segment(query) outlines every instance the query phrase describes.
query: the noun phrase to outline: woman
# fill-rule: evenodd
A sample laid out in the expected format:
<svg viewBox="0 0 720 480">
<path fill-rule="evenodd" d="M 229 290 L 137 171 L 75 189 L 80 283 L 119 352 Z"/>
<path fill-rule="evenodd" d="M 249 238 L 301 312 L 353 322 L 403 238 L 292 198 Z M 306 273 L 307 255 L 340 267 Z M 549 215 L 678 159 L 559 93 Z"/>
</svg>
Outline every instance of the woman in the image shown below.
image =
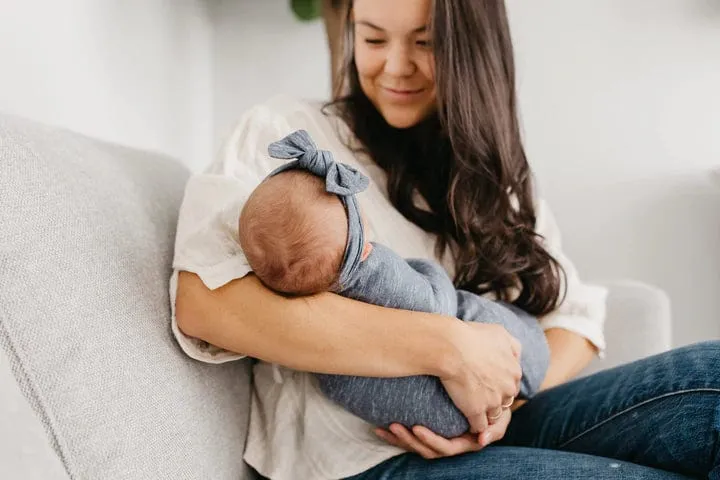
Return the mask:
<svg viewBox="0 0 720 480">
<path fill-rule="evenodd" d="M 574 268 L 561 252 L 556 226 L 544 203 L 535 199 L 516 114 L 512 49 L 504 4 L 500 1 L 457 2 L 450 0 L 354 0 L 351 14 L 352 54 L 348 73 L 349 95 L 335 104 L 328 118 L 309 105 L 279 97 L 246 113 L 219 159 L 189 183 L 179 220 L 171 292 L 173 300 L 173 331 L 188 355 L 209 362 L 230 361 L 246 355 L 262 360 L 254 365 L 254 391 L 245 461 L 272 479 L 354 479 L 683 478 L 687 475 L 720 479 L 718 432 L 720 428 L 720 347 L 717 342 L 687 347 L 569 383 L 603 347 L 604 290 L 580 283 Z M 501 328 L 422 313 L 387 309 L 328 294 L 289 299 L 271 293 L 253 276 L 237 243 L 237 213 L 256 184 L 277 165 L 266 154 L 267 145 L 297 128 L 306 128 L 319 145 L 372 177 L 371 186 L 360 200 L 367 215 L 369 234 L 407 257 L 434 257 L 444 262 L 460 287 L 506 300 L 539 317 L 552 351 L 551 365 L 541 394 L 523 406 L 513 401 L 519 376 L 516 342 Z M 306 371 L 369 376 L 437 375 L 470 423 L 473 433 L 446 440 L 423 428 L 376 430 L 323 398 Z"/>
</svg>

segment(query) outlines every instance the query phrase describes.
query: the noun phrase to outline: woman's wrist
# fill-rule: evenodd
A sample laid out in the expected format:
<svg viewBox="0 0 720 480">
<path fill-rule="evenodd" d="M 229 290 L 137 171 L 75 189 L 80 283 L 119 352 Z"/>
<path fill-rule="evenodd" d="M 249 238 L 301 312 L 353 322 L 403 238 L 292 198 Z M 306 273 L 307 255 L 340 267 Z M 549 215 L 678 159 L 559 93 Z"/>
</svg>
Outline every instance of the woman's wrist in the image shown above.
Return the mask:
<svg viewBox="0 0 720 480">
<path fill-rule="evenodd" d="M 453 378 L 457 376 L 463 368 L 465 363 L 462 353 L 460 349 L 458 340 L 461 336 L 466 334 L 463 322 L 457 319 L 449 317 L 441 317 L 443 321 L 439 322 L 434 318 L 435 331 L 431 334 L 434 344 L 431 348 L 431 354 L 427 356 L 428 362 L 424 367 L 429 375 L 437 376 L 442 379 Z"/>
</svg>

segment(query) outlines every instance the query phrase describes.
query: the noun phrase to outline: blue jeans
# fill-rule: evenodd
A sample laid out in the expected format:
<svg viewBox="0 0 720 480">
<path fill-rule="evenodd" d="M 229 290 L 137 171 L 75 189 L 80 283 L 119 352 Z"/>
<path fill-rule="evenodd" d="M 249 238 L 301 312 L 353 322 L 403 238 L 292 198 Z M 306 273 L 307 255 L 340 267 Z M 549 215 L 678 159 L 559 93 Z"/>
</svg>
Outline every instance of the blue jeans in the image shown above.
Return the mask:
<svg viewBox="0 0 720 480">
<path fill-rule="evenodd" d="M 720 342 L 712 341 L 681 348 L 579 379 L 540 393 L 516 412 L 502 441 L 481 451 L 435 460 L 426 460 L 415 454 L 405 454 L 394 457 L 351 479 L 356 480 L 425 479 L 429 480 L 524 479 L 654 479 L 705 478 L 720 480 Z"/>
</svg>

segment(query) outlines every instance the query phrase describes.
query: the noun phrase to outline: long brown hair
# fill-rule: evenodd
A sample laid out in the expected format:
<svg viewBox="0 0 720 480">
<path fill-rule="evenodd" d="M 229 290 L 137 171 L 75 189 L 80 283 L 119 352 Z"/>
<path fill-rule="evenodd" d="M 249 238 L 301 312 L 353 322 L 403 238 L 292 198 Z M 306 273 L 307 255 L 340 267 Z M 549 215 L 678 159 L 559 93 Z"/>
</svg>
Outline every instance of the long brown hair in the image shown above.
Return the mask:
<svg viewBox="0 0 720 480">
<path fill-rule="evenodd" d="M 419 124 L 406 129 L 398 129 L 389 125 L 363 92 L 352 55 L 353 31 L 349 9 L 346 22 L 346 40 L 349 52 L 342 74 L 348 92 L 331 103 L 349 125 L 369 155 L 388 174 L 388 191 L 391 202 L 408 219 L 426 231 L 437 235 L 437 254 L 441 256 L 450 248 L 456 269 L 456 287 L 480 294 L 494 292 L 499 299 L 510 302 L 532 314 L 541 315 L 552 311 L 562 299 L 562 267 L 543 246 L 542 239 L 534 230 L 536 221 L 532 177 L 522 143 L 517 112 L 513 50 L 505 6 L 503 0 L 435 0 L 431 22 L 437 97 L 437 111 Z M 429 211 L 416 205 L 413 199 L 415 192 L 420 193 L 430 207 Z M 515 298 L 509 298 L 512 290 L 519 292 Z"/>
</svg>

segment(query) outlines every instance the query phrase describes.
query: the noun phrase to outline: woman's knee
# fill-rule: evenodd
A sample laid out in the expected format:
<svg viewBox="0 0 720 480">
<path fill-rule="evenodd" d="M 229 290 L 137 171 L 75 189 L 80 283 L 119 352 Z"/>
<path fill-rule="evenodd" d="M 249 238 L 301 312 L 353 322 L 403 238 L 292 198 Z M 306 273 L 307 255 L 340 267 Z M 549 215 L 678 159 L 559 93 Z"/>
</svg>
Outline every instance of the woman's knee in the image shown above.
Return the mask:
<svg viewBox="0 0 720 480">
<path fill-rule="evenodd" d="M 681 362 L 686 362 L 700 364 L 711 363 L 720 359 L 720 340 L 709 340 L 676 348 L 667 353 L 672 353 Z M 716 362 L 714 366 L 718 366 Z"/>
<path fill-rule="evenodd" d="M 630 403 L 660 396 L 689 393 L 702 390 L 720 391 L 720 345 L 720 341 L 707 341 L 677 348 L 596 374 L 587 380 L 590 386 L 602 390 L 612 390 Z"/>
<path fill-rule="evenodd" d="M 695 384 L 699 387 L 717 388 L 720 389 L 720 341 L 716 340 L 712 340 L 685 346 L 670 351 L 665 354 L 670 372 L 677 378 L 692 379 Z"/>
</svg>

